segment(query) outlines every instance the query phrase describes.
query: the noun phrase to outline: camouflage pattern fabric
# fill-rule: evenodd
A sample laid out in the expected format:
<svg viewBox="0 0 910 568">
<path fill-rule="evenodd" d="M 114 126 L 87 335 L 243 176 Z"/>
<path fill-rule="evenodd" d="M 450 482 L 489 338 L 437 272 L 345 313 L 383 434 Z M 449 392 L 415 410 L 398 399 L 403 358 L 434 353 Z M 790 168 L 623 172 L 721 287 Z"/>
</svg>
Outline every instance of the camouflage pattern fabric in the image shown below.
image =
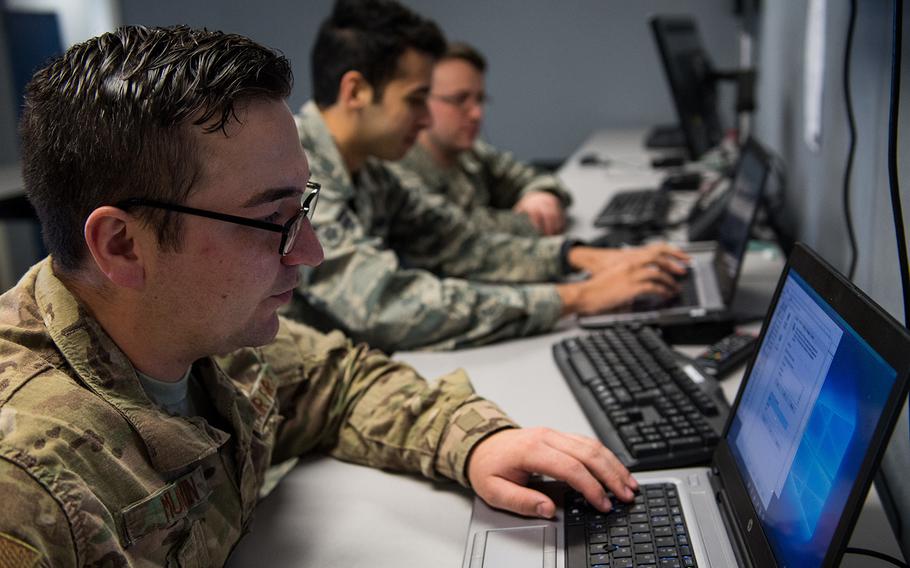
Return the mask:
<svg viewBox="0 0 910 568">
<path fill-rule="evenodd" d="M 43 566 L 220 566 L 248 527 L 268 466 L 309 451 L 324 451 L 343 460 L 438 478 L 449 478 L 466 485 L 465 463 L 472 447 L 488 434 L 514 425 L 496 406 L 475 395 L 463 371 L 456 371 L 429 385 L 410 368 L 362 345 L 353 345 L 339 332 L 323 335 L 296 323 L 282 320 L 277 339 L 267 347 L 244 349 L 219 358 L 197 360 L 192 371 L 202 382 L 218 415 L 213 424 L 199 417 L 184 418 L 163 413 L 148 400 L 128 359 L 53 273 L 49 258 L 32 268 L 15 287 L 0 297 L 0 554 L 4 567 L 32 566 L 38 558 Z"/>
<path fill-rule="evenodd" d="M 370 158 L 353 181 L 316 106 L 309 102 L 295 119 L 310 164 L 313 180 L 323 184 L 313 223 L 325 251 L 325 261 L 317 268 L 304 267 L 298 293 L 288 315 L 322 329 L 340 328 L 357 340 L 362 340 L 387 351 L 418 348 L 451 349 L 537 333 L 552 328 L 561 313 L 561 302 L 553 284 L 521 284 L 553 281 L 561 276 L 559 250 L 563 237 L 526 238 L 477 230 L 457 207 L 437 195 L 430 195 L 404 187 L 384 163 Z"/>
<path fill-rule="evenodd" d="M 529 165 L 515 159 L 511 153 L 499 150 L 478 139 L 472 149 L 460 154 L 456 164 L 450 168 L 442 168 L 435 163 L 426 148 L 419 144 L 415 145 L 402 160 L 389 164 L 392 170 L 404 184 L 417 190 L 441 195 L 457 205 L 480 230 L 527 236 L 535 236 L 539 234 L 527 215 L 513 212 L 512 207 L 524 196 L 532 192 L 546 191 L 559 198 L 564 208 L 571 204 L 571 196 L 556 176 L 540 172 Z"/>
</svg>

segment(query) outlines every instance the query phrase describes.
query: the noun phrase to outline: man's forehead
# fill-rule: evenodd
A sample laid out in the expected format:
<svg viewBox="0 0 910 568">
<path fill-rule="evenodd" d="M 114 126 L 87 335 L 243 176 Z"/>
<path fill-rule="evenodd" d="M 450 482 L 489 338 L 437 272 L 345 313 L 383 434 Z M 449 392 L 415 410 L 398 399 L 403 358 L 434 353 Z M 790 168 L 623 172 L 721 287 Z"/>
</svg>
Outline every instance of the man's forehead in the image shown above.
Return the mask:
<svg viewBox="0 0 910 568">
<path fill-rule="evenodd" d="M 194 126 L 192 130 L 196 143 L 195 153 L 201 167 L 199 182 L 204 186 L 217 184 L 225 188 L 229 186 L 243 186 L 243 195 L 235 194 L 240 203 L 262 202 L 285 198 L 303 192 L 306 181 L 309 177 L 309 166 L 301 145 L 291 113 L 284 101 L 272 100 L 260 100 L 237 107 L 235 115 L 225 124 L 225 128 L 212 131 L 204 125 Z M 271 192 L 263 196 L 262 192 Z"/>
</svg>

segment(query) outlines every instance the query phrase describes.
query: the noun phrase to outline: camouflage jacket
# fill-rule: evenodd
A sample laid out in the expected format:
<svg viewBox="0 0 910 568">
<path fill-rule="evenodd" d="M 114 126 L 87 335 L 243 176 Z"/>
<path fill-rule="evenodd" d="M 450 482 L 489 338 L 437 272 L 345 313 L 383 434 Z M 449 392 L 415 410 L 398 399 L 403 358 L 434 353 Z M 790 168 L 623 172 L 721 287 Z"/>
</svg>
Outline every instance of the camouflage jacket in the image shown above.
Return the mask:
<svg viewBox="0 0 910 568">
<path fill-rule="evenodd" d="M 518 235 L 535 236 L 538 232 L 527 215 L 516 213 L 510 209 L 525 195 L 534 192 L 545 191 L 554 194 L 566 208 L 571 202 L 570 194 L 555 176 L 538 171 L 529 165 L 516 160 L 511 153 L 498 150 L 490 145 L 478 140 L 472 149 L 461 154 L 455 166 L 446 170 L 436 164 L 427 150 L 421 144 L 416 144 L 403 159 L 390 165 L 403 183 L 416 189 L 443 195 L 461 208 L 477 227 L 486 231 L 499 231 Z"/>
<path fill-rule="evenodd" d="M 184 418 L 163 413 L 144 394 L 131 363 L 54 274 L 48 259 L 31 269 L 15 288 L 0 296 L 0 562 L 3 567 L 37 566 L 221 566 L 248 526 L 268 465 L 316 449 L 345 460 L 467 483 L 464 468 L 469 451 L 484 435 L 513 425 L 496 406 L 476 396 L 463 372 L 457 371 L 427 385 L 411 368 L 363 346 L 354 346 L 338 332 L 323 335 L 294 322 L 282 321 L 277 339 L 268 346 L 195 362 L 193 372 L 204 386 L 217 415 L 211 422 L 199 417 Z"/>
<path fill-rule="evenodd" d="M 440 196 L 414 191 L 403 186 L 383 162 L 370 158 L 353 181 L 316 106 L 311 101 L 296 118 L 301 141 L 309 159 L 313 180 L 323 184 L 313 223 L 325 251 L 325 261 L 317 268 L 303 267 L 299 292 L 288 314 L 322 329 L 341 328 L 355 338 L 388 351 L 421 348 L 451 349 L 537 333 L 551 328 L 560 316 L 561 302 L 553 284 L 520 284 L 552 281 L 562 275 L 559 251 L 563 237 L 527 238 L 476 230 L 460 210 Z"/>
</svg>

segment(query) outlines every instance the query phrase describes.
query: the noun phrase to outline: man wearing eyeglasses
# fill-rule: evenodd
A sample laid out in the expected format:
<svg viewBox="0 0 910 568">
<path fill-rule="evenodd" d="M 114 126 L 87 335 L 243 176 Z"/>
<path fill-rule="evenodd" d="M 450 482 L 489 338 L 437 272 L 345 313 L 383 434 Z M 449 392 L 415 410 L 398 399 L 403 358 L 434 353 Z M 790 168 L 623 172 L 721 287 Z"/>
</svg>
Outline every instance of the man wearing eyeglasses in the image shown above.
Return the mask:
<svg viewBox="0 0 910 568">
<path fill-rule="evenodd" d="M 428 384 L 411 369 L 364 345 L 355 345 L 339 332 L 323 334 L 275 315 L 297 286 L 299 266 L 319 266 L 324 253 L 310 223 L 319 194 L 285 99 L 292 85 L 287 59 L 241 36 L 184 28 L 127 27 L 79 44 L 35 74 L 28 87 L 21 127 L 25 189 L 39 216 L 50 254 L 0 298 L 0 559 L 4 568 L 108 566 L 221 566 L 249 526 L 271 465 L 315 450 L 361 464 L 452 480 L 471 487 L 492 505 L 528 515 L 553 516 L 556 507 L 548 497 L 523 486 L 531 472 L 568 480 L 598 508 L 609 510 L 605 487 L 628 501 L 637 485 L 613 454 L 596 441 L 542 429 L 520 429 L 493 404 L 477 396 L 461 370 Z"/>
<path fill-rule="evenodd" d="M 314 96 L 296 117 L 301 140 L 322 189 L 314 225 L 327 254 L 325 264 L 301 269 L 301 284 L 287 315 L 324 330 L 340 328 L 353 337 L 388 351 L 424 348 L 451 350 L 549 331 L 563 315 L 596 313 L 631 302 L 638 295 L 649 294 L 670 297 L 679 291 L 674 275 L 683 275 L 686 255 L 667 244 L 611 250 L 588 247 L 560 236 L 526 237 L 480 230 L 467 218 L 462 210 L 439 195 L 431 195 L 402 183 L 383 160 L 397 160 L 404 156 L 431 121 L 427 106 L 433 64 L 445 51 L 445 40 L 436 25 L 391 0 L 340 0 L 320 29 L 311 56 Z M 592 277 L 581 282 L 557 283 L 572 271 L 587 271 Z"/>
<path fill-rule="evenodd" d="M 487 101 L 485 82 L 486 60 L 476 49 L 466 43 L 450 43 L 441 59 L 434 65 L 428 105 L 432 121 L 420 134 L 417 142 L 404 158 L 391 166 L 401 180 L 419 190 L 441 194 L 461 208 L 479 230 L 530 236 L 560 234 L 565 228 L 565 209 L 571 202 L 571 197 L 558 179 L 517 160 L 508 152 L 501 151 L 478 139 Z"/>
</svg>

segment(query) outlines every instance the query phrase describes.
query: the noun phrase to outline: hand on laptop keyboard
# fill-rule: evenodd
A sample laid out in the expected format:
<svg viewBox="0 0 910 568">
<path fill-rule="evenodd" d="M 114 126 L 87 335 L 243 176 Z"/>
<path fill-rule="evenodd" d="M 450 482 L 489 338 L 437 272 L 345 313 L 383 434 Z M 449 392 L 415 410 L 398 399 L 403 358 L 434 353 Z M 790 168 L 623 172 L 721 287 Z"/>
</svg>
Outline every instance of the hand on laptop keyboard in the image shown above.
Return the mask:
<svg viewBox="0 0 910 568">
<path fill-rule="evenodd" d="M 674 276 L 654 265 L 637 265 L 629 263 L 621 263 L 612 269 L 593 274 L 589 279 L 574 283 L 557 285 L 557 291 L 562 299 L 564 314 L 574 313 L 581 315 L 598 314 L 629 306 L 636 298 L 644 296 L 654 296 L 666 301 L 679 293 L 679 286 Z"/>
<path fill-rule="evenodd" d="M 556 513 L 556 505 L 550 497 L 525 486 L 532 474 L 541 474 L 566 482 L 600 511 L 608 511 L 612 508 L 607 489 L 624 501 L 632 501 L 638 488 L 638 483 L 610 450 L 594 439 L 572 434 L 567 434 L 544 428 L 502 430 L 490 436 L 475 446 L 469 458 L 467 473 L 470 482 L 477 495 L 491 506 L 527 516 L 550 518 Z"/>
<path fill-rule="evenodd" d="M 667 243 L 655 243 L 643 246 L 609 249 L 580 246 L 572 248 L 569 252 L 568 257 L 569 264 L 576 269 L 586 271 L 592 274 L 612 269 L 622 263 L 626 263 L 636 266 L 653 265 L 670 274 L 683 274 L 690 258 L 688 254 L 678 248 Z"/>
</svg>

